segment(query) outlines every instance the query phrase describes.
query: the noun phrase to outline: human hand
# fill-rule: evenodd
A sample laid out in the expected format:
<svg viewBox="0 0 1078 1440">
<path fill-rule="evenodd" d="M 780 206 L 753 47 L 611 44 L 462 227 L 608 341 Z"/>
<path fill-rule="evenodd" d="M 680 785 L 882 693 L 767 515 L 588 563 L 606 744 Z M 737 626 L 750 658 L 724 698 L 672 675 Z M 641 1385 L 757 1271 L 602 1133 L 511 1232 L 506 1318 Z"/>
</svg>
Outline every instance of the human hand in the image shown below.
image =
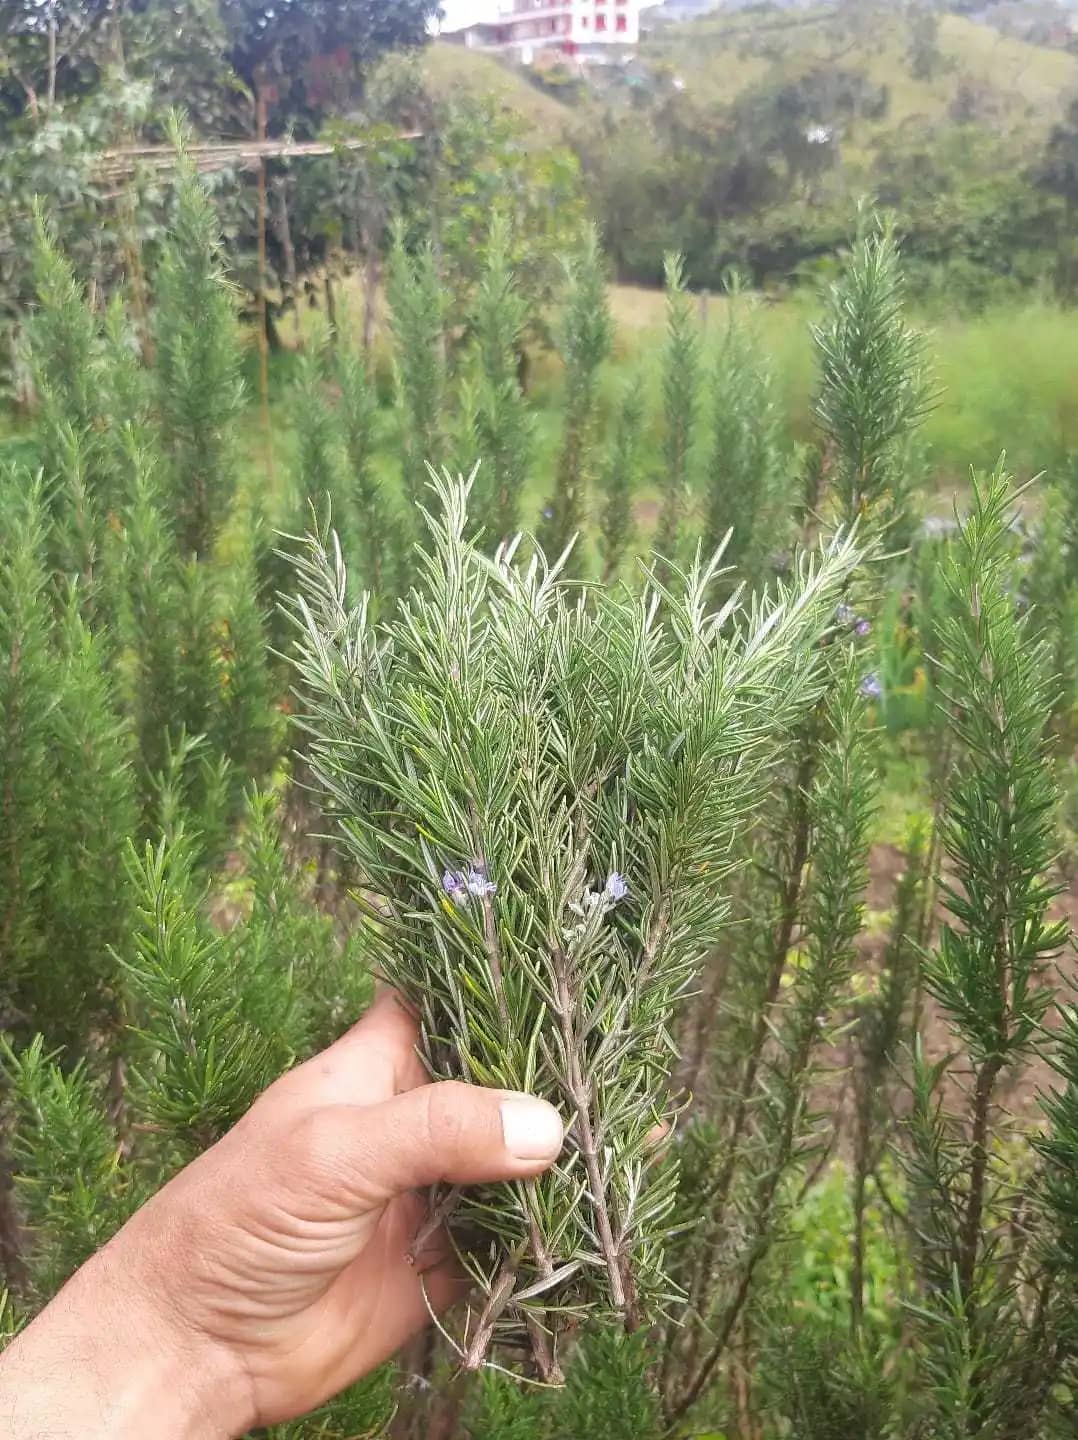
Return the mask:
<svg viewBox="0 0 1078 1440">
<path fill-rule="evenodd" d="M 47 1417 L 49 1437 L 231 1436 L 307 1412 L 389 1357 L 430 1318 L 463 1293 L 463 1280 L 443 1238 L 426 1242 L 413 1267 L 407 1255 L 426 1212 L 418 1190 L 439 1181 L 468 1184 L 533 1176 L 553 1162 L 562 1146 L 562 1124 L 553 1106 L 529 1097 L 453 1083 L 430 1084 L 415 1052 L 416 1024 L 388 992 L 344 1038 L 272 1085 L 231 1132 L 174 1178 L 82 1269 L 0 1362 L 0 1432 L 21 1440 Z M 86 1395 L 74 1377 L 87 1374 Z"/>
</svg>

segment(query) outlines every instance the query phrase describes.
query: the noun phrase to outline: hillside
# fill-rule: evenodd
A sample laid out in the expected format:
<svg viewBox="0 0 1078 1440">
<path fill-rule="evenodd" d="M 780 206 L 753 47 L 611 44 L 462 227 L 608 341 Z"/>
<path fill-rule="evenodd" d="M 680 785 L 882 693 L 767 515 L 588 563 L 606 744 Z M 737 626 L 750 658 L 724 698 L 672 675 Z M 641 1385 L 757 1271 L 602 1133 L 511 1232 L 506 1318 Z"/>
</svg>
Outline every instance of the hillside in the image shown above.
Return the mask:
<svg viewBox="0 0 1078 1440">
<path fill-rule="evenodd" d="M 1047 146 L 1078 91 L 1078 55 L 1018 39 L 962 16 L 865 0 L 811 8 L 726 10 L 651 29 L 625 64 L 592 68 L 583 76 L 563 65 L 531 72 L 461 48 L 435 44 L 426 60 L 431 81 L 441 95 L 494 92 L 539 143 L 569 144 L 580 157 L 592 210 L 602 227 L 618 279 L 648 286 L 662 281 L 664 253 L 679 250 L 696 285 L 718 290 L 731 265 L 763 288 L 797 283 L 825 269 L 848 240 L 860 198 L 872 194 L 897 217 L 915 289 L 934 292 L 946 305 L 972 306 L 1071 276 L 1065 210 L 1054 176 L 1069 173 L 1066 147 L 1049 163 Z"/>
<path fill-rule="evenodd" d="M 914 118 L 933 119 L 946 116 L 964 86 L 977 97 L 985 113 L 1007 126 L 1030 124 L 1044 129 L 1057 119 L 1071 93 L 1078 90 L 1078 58 L 1064 51 L 1009 38 L 990 27 L 956 15 L 941 15 L 937 42 L 940 58 L 931 79 L 914 79 L 908 57 L 911 39 L 905 18 L 876 9 L 870 23 L 852 26 L 830 8 L 808 12 L 747 16 L 743 11 L 714 15 L 668 27 L 647 37 L 640 51 L 641 62 L 671 66 L 687 89 L 704 101 L 727 103 L 758 82 L 793 78 L 819 66 L 861 71 L 888 91 L 887 114 L 872 127 L 876 131 L 895 128 Z"/>
<path fill-rule="evenodd" d="M 454 95 L 492 96 L 505 108 L 519 115 L 531 130 L 548 143 L 558 143 L 566 139 L 574 120 L 574 111 L 532 82 L 527 73 L 519 67 L 503 63 L 499 58 L 442 41 L 434 41 L 424 52 L 424 75 L 431 94 L 438 99 L 447 99 Z"/>
<path fill-rule="evenodd" d="M 886 113 L 864 124 L 866 142 L 914 120 L 936 120 L 945 117 L 964 95 L 992 125 L 1043 131 L 1054 123 L 1073 94 L 1078 93 L 1078 55 L 1004 36 L 996 29 L 956 15 L 941 15 L 937 43 L 940 58 L 931 79 L 914 79 L 909 62 L 910 36 L 906 19 L 879 8 L 851 27 L 848 14 L 829 8 L 766 13 L 731 10 L 661 27 L 645 35 L 631 69 L 638 91 L 672 77 L 702 104 L 728 104 L 759 83 L 788 81 L 819 67 L 862 72 L 874 85 L 887 87 Z M 464 92 L 494 95 L 550 141 L 565 141 L 588 103 L 567 87 L 568 102 L 555 97 L 532 72 L 443 41 L 430 46 L 425 66 L 432 91 L 441 96 Z M 594 77 L 598 95 L 610 88 L 610 78 L 601 72 Z"/>
</svg>

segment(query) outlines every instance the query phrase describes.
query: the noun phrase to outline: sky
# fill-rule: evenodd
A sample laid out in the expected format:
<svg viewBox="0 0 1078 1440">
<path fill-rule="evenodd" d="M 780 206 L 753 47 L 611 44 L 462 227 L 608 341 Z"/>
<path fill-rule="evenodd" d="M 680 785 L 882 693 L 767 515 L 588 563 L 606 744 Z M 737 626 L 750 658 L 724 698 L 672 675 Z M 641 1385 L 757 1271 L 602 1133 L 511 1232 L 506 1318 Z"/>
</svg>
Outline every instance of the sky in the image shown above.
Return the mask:
<svg viewBox="0 0 1078 1440">
<path fill-rule="evenodd" d="M 488 20 L 496 18 L 499 7 L 499 0 L 441 0 L 445 15 L 443 29 L 449 30 L 481 20 Z"/>
</svg>

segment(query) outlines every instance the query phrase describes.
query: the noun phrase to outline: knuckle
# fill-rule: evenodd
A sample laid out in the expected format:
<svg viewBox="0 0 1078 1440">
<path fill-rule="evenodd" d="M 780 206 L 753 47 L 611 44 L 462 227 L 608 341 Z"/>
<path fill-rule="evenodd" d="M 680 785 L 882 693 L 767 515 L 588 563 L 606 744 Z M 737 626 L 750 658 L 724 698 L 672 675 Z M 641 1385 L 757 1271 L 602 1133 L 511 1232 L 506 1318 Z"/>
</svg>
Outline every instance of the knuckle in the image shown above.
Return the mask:
<svg viewBox="0 0 1078 1440">
<path fill-rule="evenodd" d="M 428 1143 L 439 1153 L 454 1154 L 459 1152 L 474 1113 L 475 1103 L 472 1087 L 457 1081 L 444 1081 L 427 1086 L 426 1126 Z"/>
</svg>

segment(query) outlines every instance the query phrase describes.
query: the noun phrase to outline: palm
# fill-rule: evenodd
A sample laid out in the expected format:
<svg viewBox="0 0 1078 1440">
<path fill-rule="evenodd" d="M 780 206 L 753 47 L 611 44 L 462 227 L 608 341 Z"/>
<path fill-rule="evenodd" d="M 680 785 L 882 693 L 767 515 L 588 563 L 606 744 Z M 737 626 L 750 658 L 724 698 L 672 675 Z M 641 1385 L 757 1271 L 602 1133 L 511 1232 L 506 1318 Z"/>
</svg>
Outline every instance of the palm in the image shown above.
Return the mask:
<svg viewBox="0 0 1078 1440">
<path fill-rule="evenodd" d="M 461 1291 L 460 1275 L 442 1239 L 426 1241 L 414 1265 L 408 1256 L 425 1214 L 425 1203 L 417 1193 L 402 1193 L 374 1154 L 369 1165 L 357 1161 L 354 1137 L 358 1110 L 379 1105 L 428 1080 L 415 1052 L 416 1027 L 391 996 L 380 1000 L 360 1025 L 324 1054 L 288 1073 L 264 1094 L 240 1124 L 209 1153 L 186 1170 L 145 1211 L 151 1221 L 155 1205 L 189 1200 L 176 1208 L 189 1219 L 183 1249 L 192 1259 L 182 1302 L 187 1319 L 235 1354 L 250 1380 L 260 1424 L 267 1424 L 307 1411 L 388 1357 Z"/>
</svg>

